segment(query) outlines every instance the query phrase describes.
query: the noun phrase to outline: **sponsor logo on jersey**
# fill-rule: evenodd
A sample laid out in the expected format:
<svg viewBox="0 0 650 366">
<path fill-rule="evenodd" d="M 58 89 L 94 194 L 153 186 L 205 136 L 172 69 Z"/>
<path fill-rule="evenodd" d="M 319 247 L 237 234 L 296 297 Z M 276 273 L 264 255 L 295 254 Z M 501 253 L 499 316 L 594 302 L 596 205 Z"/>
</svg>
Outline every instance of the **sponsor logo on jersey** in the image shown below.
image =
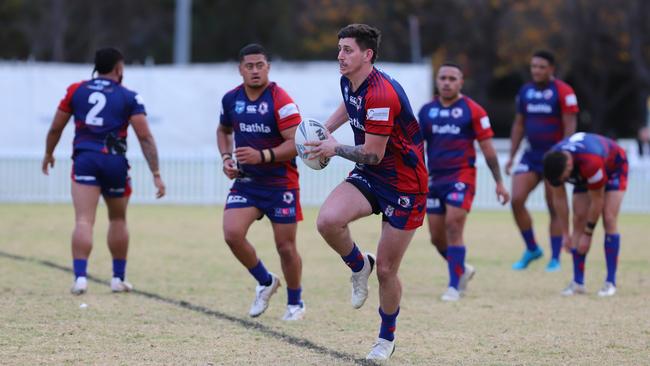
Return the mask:
<svg viewBox="0 0 650 366">
<path fill-rule="evenodd" d="M 96 179 L 96 177 L 92 176 L 78 175 L 74 175 L 75 182 L 76 181 L 95 181 Z"/>
<path fill-rule="evenodd" d="M 288 208 L 275 208 L 274 211 L 274 216 L 279 217 L 292 217 L 296 216 L 296 210 L 293 206 Z"/>
<path fill-rule="evenodd" d="M 579 103 L 577 103 L 577 98 L 575 94 L 570 94 L 566 96 L 565 97 L 565 104 L 568 106 L 575 106 Z"/>
<path fill-rule="evenodd" d="M 463 113 L 463 111 L 461 108 L 457 107 L 456 107 L 451 110 L 451 116 L 454 118 L 458 118 L 462 117 Z"/>
<path fill-rule="evenodd" d="M 361 96 L 357 97 L 351 96 L 349 98 L 349 103 L 353 106 L 358 110 L 360 110 L 362 105 L 362 101 L 363 97 Z"/>
<path fill-rule="evenodd" d="M 447 200 L 453 202 L 460 202 L 464 201 L 465 195 L 465 193 L 461 192 L 452 192 L 447 195 Z"/>
<path fill-rule="evenodd" d="M 449 110 L 447 109 L 441 109 L 439 113 L 440 117 L 444 118 L 448 118 L 450 114 Z"/>
<path fill-rule="evenodd" d="M 244 113 L 243 112 L 245 108 L 245 102 L 243 101 L 239 101 L 239 100 L 235 102 L 235 112 L 238 114 Z"/>
<path fill-rule="evenodd" d="M 278 115 L 280 119 L 283 119 L 290 116 L 294 114 L 298 114 L 299 112 L 297 105 L 294 103 L 288 103 L 280 108 L 278 111 Z"/>
<path fill-rule="evenodd" d="M 287 204 L 291 204 L 294 200 L 294 195 L 292 192 L 288 191 L 283 193 L 283 202 L 285 202 Z"/>
<path fill-rule="evenodd" d="M 364 125 L 361 124 L 357 118 L 351 118 L 350 120 L 350 124 L 354 127 L 363 131 L 365 131 L 365 129 Z"/>
<path fill-rule="evenodd" d="M 432 107 L 432 108 L 429 109 L 429 113 L 428 114 L 429 118 L 434 119 L 437 117 L 438 117 L 440 109 Z"/>
<path fill-rule="evenodd" d="M 544 99 L 549 100 L 553 98 L 554 94 L 552 90 L 551 89 L 547 89 L 542 92 L 543 96 Z"/>
<path fill-rule="evenodd" d="M 394 213 L 394 207 L 390 205 L 388 205 L 385 210 L 384 213 L 387 217 L 391 217 Z"/>
<path fill-rule="evenodd" d="M 398 204 L 402 207 L 407 208 L 411 207 L 411 205 L 410 198 L 406 196 L 400 196 L 398 199 Z"/>
<path fill-rule="evenodd" d="M 599 169 L 595 174 L 587 179 L 588 183 L 591 184 L 597 183 L 603 179 L 604 175 L 603 170 L 601 169 Z"/>
<path fill-rule="evenodd" d="M 544 103 L 540 103 L 536 104 L 530 103 L 531 104 L 527 104 L 526 109 L 528 113 L 552 113 L 553 111 L 552 106 L 548 104 Z"/>
<path fill-rule="evenodd" d="M 432 125 L 432 133 L 435 134 L 446 134 L 457 135 L 461 133 L 461 129 L 459 126 L 451 124 L 439 125 L 434 125 L 436 124 Z"/>
<path fill-rule="evenodd" d="M 141 95 L 137 94 L 136 94 L 134 98 L 135 98 L 136 102 L 140 105 L 144 105 L 144 101 Z"/>
<path fill-rule="evenodd" d="M 257 106 L 255 105 L 250 105 L 246 106 L 246 113 L 249 114 L 256 114 L 257 112 Z"/>
<path fill-rule="evenodd" d="M 245 203 L 247 202 L 247 198 L 239 195 L 229 195 L 227 199 L 227 204 L 236 203 Z"/>
<path fill-rule="evenodd" d="M 390 108 L 386 107 L 387 108 L 371 108 L 367 110 L 366 116 L 366 120 L 379 121 L 387 121 L 389 120 L 390 112 Z"/>
<path fill-rule="evenodd" d="M 349 88 L 346 86 L 343 91 L 344 100 L 348 100 L 349 96 Z"/>
<path fill-rule="evenodd" d="M 459 191 L 462 191 L 466 189 L 466 184 L 462 182 L 458 182 L 454 184 L 454 188 Z"/>
<path fill-rule="evenodd" d="M 264 101 L 260 103 L 258 108 L 258 112 L 262 115 L 266 114 L 268 111 L 268 103 Z"/>
<path fill-rule="evenodd" d="M 271 133 L 271 129 L 270 127 L 260 123 L 256 123 L 248 124 L 241 122 L 240 121 L 239 128 L 241 132 L 260 133 Z"/>
<path fill-rule="evenodd" d="M 428 198 L 427 201 L 426 207 L 430 209 L 438 208 L 441 207 L 441 204 L 439 199 L 437 198 Z"/>
<path fill-rule="evenodd" d="M 480 119 L 481 128 L 482 127 L 483 129 L 487 129 L 491 127 L 491 125 L 490 120 L 488 116 L 485 116 Z"/>
</svg>

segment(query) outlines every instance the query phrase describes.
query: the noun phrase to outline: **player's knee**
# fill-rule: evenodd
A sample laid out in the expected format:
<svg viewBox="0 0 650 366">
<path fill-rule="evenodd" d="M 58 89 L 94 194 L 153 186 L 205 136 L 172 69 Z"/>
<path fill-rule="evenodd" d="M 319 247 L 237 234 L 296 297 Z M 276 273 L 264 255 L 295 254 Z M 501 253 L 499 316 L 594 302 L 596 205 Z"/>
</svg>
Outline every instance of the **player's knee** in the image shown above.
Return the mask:
<svg viewBox="0 0 650 366">
<path fill-rule="evenodd" d="M 292 258 L 298 255 L 296 247 L 295 242 L 291 241 L 285 241 L 283 242 L 278 242 L 277 245 L 277 251 L 280 257 L 283 258 L 287 259 L 288 258 Z"/>
<path fill-rule="evenodd" d="M 338 228 L 344 226 L 340 219 L 335 214 L 326 212 L 321 212 L 317 219 L 317 228 L 319 232 L 323 235 L 325 235 Z"/>
<path fill-rule="evenodd" d="M 382 282 L 388 280 L 396 275 L 397 271 L 397 265 L 391 261 L 382 260 L 377 258 L 376 266 L 377 276 L 379 281 Z"/>
<path fill-rule="evenodd" d="M 515 195 L 513 196 L 511 201 L 512 207 L 514 210 L 521 210 L 525 208 L 526 196 L 524 195 L 518 194 L 520 195 Z"/>
<path fill-rule="evenodd" d="M 231 247 L 237 246 L 241 244 L 245 239 L 245 232 L 236 228 L 224 228 L 224 239 L 227 244 Z"/>
<path fill-rule="evenodd" d="M 607 233 L 613 233 L 617 231 L 617 215 L 613 214 L 610 212 L 605 211 L 603 215 L 603 222 L 604 228 Z"/>
</svg>

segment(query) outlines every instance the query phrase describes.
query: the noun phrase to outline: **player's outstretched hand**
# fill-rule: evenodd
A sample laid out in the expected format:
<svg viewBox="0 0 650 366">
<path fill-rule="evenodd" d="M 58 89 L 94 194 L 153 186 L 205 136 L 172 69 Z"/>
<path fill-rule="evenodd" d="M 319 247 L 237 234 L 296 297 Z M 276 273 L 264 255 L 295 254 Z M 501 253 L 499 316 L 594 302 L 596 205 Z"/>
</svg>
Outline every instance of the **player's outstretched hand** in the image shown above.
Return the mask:
<svg viewBox="0 0 650 366">
<path fill-rule="evenodd" d="M 239 147 L 234 150 L 234 155 L 237 161 L 242 164 L 258 164 L 262 163 L 262 156 L 259 150 L 249 147 Z"/>
<path fill-rule="evenodd" d="M 502 182 L 498 182 L 496 186 L 496 193 L 498 201 L 503 205 L 506 205 L 510 200 L 510 196 L 508 191 L 505 187 Z"/>
<path fill-rule="evenodd" d="M 55 159 L 52 155 L 48 154 L 45 154 L 45 155 L 42 162 L 42 171 L 45 175 L 49 175 L 49 167 L 53 168 L 54 167 Z"/>
<path fill-rule="evenodd" d="M 163 197 L 165 195 L 166 191 L 166 187 L 160 175 L 155 175 L 154 178 L 154 184 L 157 189 L 156 198 L 159 199 Z"/>
<path fill-rule="evenodd" d="M 225 158 L 223 162 L 223 171 L 226 176 L 230 179 L 233 179 L 237 177 L 239 173 L 236 162 L 231 158 Z"/>
<path fill-rule="evenodd" d="M 329 158 L 337 154 L 335 150 L 339 144 L 337 140 L 327 131 L 326 132 L 327 137 L 325 140 L 315 141 L 309 141 L 304 144 L 311 148 L 304 152 L 309 154 L 309 160 L 324 158 Z"/>
<path fill-rule="evenodd" d="M 513 164 L 513 160 L 509 158 L 505 165 L 505 171 L 506 175 L 510 176 Z"/>
</svg>

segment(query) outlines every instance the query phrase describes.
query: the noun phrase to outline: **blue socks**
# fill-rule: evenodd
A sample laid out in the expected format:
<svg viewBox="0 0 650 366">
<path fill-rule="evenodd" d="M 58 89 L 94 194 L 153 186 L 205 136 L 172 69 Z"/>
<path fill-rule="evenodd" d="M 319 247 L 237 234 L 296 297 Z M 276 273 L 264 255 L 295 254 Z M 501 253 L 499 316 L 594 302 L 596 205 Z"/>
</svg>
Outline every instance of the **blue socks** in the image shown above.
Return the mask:
<svg viewBox="0 0 650 366">
<path fill-rule="evenodd" d="M 87 275 L 86 271 L 87 267 L 87 259 L 73 259 L 73 267 L 74 271 L 75 279 L 79 277 L 86 277 Z"/>
<path fill-rule="evenodd" d="M 450 277 L 449 286 L 458 289 L 459 280 L 463 273 L 464 273 L 466 249 L 465 246 L 448 246 L 447 251 L 447 255 L 448 269 Z"/>
<path fill-rule="evenodd" d="M 292 289 L 288 287 L 287 286 L 288 304 L 289 305 L 299 305 L 301 302 L 301 293 L 302 289 L 300 287 L 296 289 Z"/>
<path fill-rule="evenodd" d="M 525 242 L 527 250 L 530 251 L 535 251 L 537 248 L 537 244 L 534 238 L 534 233 L 532 228 L 524 231 L 521 231 L 521 234 Z"/>
<path fill-rule="evenodd" d="M 606 234 L 604 246 L 606 263 L 607 269 L 607 276 L 606 281 L 611 283 L 615 285 L 618 256 L 620 247 L 620 234 Z"/>
<path fill-rule="evenodd" d="M 353 272 L 359 272 L 363 267 L 364 263 L 364 259 L 363 255 L 360 251 L 356 244 L 352 244 L 354 245 L 352 251 L 347 255 L 341 257 L 348 267 L 350 267 Z"/>
<path fill-rule="evenodd" d="M 269 286 L 272 282 L 272 278 L 270 274 L 264 266 L 261 260 L 259 260 L 256 266 L 252 267 L 253 268 L 248 269 L 251 274 L 257 280 L 260 285 L 265 286 Z"/>
<path fill-rule="evenodd" d="M 585 264 L 586 254 L 579 254 L 575 248 L 571 250 L 573 256 L 574 272 L 574 282 L 584 286 L 584 278 Z"/>
<path fill-rule="evenodd" d="M 562 245 L 562 236 L 551 236 L 550 241 L 551 239 L 552 259 L 557 259 L 558 261 L 560 256 Z"/>
<path fill-rule="evenodd" d="M 126 259 L 113 259 L 113 277 L 115 277 L 120 278 L 123 282 L 125 277 Z"/>
<path fill-rule="evenodd" d="M 399 307 L 394 314 L 385 314 L 381 308 L 379 308 L 379 313 L 382 321 L 381 322 L 379 337 L 385 339 L 389 341 L 394 341 L 394 334 L 396 327 L 396 320 L 399 313 Z"/>
</svg>

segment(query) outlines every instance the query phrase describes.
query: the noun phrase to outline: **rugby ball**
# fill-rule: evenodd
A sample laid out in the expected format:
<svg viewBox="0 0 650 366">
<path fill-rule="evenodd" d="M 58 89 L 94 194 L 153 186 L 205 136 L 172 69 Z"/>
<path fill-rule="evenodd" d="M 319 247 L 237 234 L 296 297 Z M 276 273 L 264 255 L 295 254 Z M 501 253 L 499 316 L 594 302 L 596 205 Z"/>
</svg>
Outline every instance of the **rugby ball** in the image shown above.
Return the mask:
<svg viewBox="0 0 650 366">
<path fill-rule="evenodd" d="M 322 123 L 315 119 L 311 118 L 307 118 L 302 120 L 297 129 L 294 138 L 296 150 L 299 156 L 306 165 L 313 169 L 318 170 L 325 168 L 328 165 L 330 158 L 309 159 L 309 154 L 304 152 L 311 147 L 303 145 L 309 141 L 314 141 L 325 140 L 327 137 L 326 127 Z"/>
</svg>

